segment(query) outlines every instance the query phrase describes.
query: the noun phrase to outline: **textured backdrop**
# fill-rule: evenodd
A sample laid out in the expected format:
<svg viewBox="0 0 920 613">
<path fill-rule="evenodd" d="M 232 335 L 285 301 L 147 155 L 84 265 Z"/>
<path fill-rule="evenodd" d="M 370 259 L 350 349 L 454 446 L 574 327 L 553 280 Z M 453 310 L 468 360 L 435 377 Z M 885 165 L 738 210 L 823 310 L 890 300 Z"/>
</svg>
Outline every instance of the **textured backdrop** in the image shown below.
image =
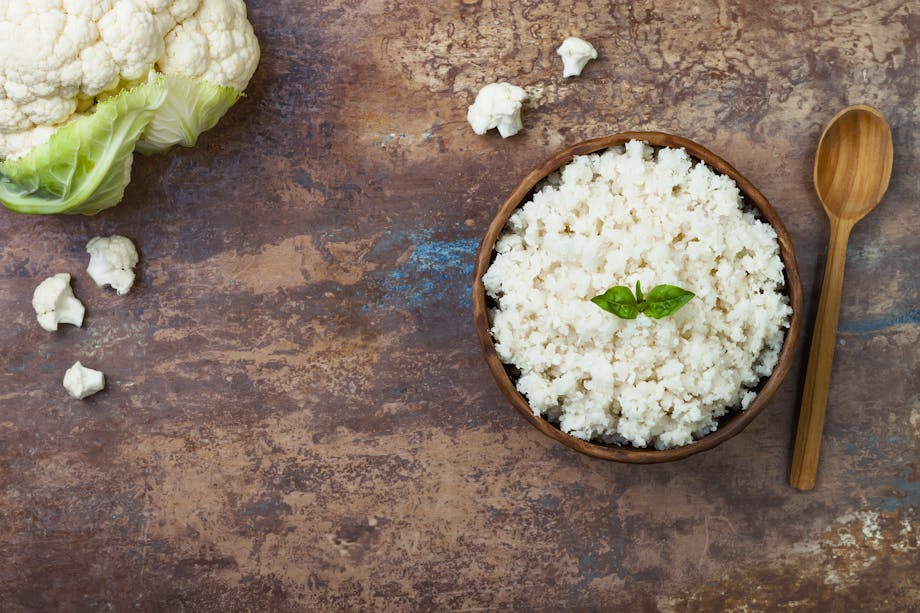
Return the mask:
<svg viewBox="0 0 920 613">
<path fill-rule="evenodd" d="M 905 610 L 920 601 L 918 448 L 920 444 L 918 176 L 918 18 L 915 4 L 889 1 L 775 2 L 518 2 L 397 0 L 306 2 L 248 2 L 264 58 L 246 96 L 196 148 L 138 161 L 124 203 L 96 217 L 26 217 L 0 212 L 0 608 L 86 610 L 546 609 L 563 607 L 669 611 L 718 607 Z M 474 250 L 496 207 L 525 173 L 555 150 L 583 139 L 630 129 L 657 129 L 692 138 L 721 155 L 754 182 L 782 215 L 795 243 L 810 315 L 794 369 L 768 408 L 744 433 L 713 450 L 672 465 L 628 466 L 583 457 L 538 434 L 503 401 L 482 360 L 472 325 L 469 290 Z M 892 123 L 896 157 L 889 195 L 851 236 L 819 486 L 806 495 L 786 485 L 795 416 L 828 231 L 811 183 L 812 159 L 822 125 L 844 106 L 860 102 L 878 106 Z M 532 88 L 521 135 L 476 137 L 465 123 L 465 110 L 480 86 L 497 79 Z M 126 298 L 96 288 L 85 274 L 87 239 L 110 232 L 134 238 L 142 254 L 138 284 Z M 44 333 L 29 304 L 40 278 L 69 271 L 88 312 L 84 327 Z M 106 372 L 109 389 L 85 402 L 71 401 L 61 386 L 63 371 L 76 359 Z M 578 79 L 563 80 L 555 47 L 570 33 L 592 40 L 601 54 Z"/>
</svg>

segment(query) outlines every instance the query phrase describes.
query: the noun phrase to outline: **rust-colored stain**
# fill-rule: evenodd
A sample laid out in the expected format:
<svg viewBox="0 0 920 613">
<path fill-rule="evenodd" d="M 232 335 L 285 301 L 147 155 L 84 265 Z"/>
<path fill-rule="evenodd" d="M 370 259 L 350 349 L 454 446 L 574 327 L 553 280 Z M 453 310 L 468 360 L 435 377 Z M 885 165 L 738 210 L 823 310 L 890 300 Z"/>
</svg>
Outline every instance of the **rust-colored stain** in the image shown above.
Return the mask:
<svg viewBox="0 0 920 613">
<path fill-rule="evenodd" d="M 326 2 L 248 2 L 264 57 L 246 97 L 194 148 L 138 160 L 124 203 L 93 218 L 31 218 L 0 211 L 0 542 L 0 610 L 201 611 L 610 609 L 647 611 L 912 610 L 920 603 L 918 449 L 920 422 L 917 201 L 918 21 L 908 2 L 861 2 L 451 2 Z M 732 163 L 768 197 L 792 234 L 812 314 L 828 228 L 811 186 L 812 156 L 823 124 L 841 107 L 859 101 L 879 107 L 892 123 L 896 161 L 889 194 L 851 239 L 819 485 L 807 495 L 785 485 L 808 334 L 791 374 L 768 408 L 744 433 L 711 451 L 671 465 L 629 466 L 589 459 L 541 436 L 505 404 L 482 361 L 472 325 L 468 290 L 475 249 L 498 204 L 529 169 L 566 144 L 617 131 L 658 129 L 695 139 Z M 485 82 L 508 80 L 532 92 L 521 135 L 475 137 L 465 122 L 466 107 Z M 136 288 L 124 298 L 95 287 L 85 273 L 87 239 L 110 232 L 134 238 L 143 256 Z M 38 328 L 29 302 L 35 284 L 55 272 L 69 272 L 88 312 L 84 328 L 48 333 Z M 60 382 L 65 369 L 78 359 L 107 373 L 108 390 L 81 403 L 67 398 Z M 578 78 L 563 81 L 555 46 L 572 33 L 592 41 L 601 54 Z"/>
</svg>

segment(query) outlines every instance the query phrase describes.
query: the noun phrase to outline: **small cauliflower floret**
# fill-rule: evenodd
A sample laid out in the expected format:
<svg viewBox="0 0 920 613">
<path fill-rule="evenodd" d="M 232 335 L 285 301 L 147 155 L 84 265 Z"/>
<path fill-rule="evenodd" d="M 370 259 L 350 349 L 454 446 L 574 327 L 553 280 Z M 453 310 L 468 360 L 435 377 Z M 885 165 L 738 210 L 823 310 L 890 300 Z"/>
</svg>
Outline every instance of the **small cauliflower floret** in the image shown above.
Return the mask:
<svg viewBox="0 0 920 613">
<path fill-rule="evenodd" d="M 528 96 L 523 88 L 504 82 L 488 84 L 480 90 L 473 105 L 469 107 L 467 119 L 476 134 L 483 135 L 490 129 L 497 128 L 500 134 L 504 138 L 514 135 L 522 129 L 521 112 L 522 103 Z"/>
<path fill-rule="evenodd" d="M 132 286 L 135 278 L 134 267 L 138 263 L 139 257 L 136 249 L 131 240 L 126 237 L 118 235 L 107 237 L 95 237 L 88 242 L 86 249 L 91 257 L 86 271 L 99 287 L 110 286 L 117 291 L 118 296 L 126 294 Z"/>
<path fill-rule="evenodd" d="M 83 399 L 100 391 L 105 388 L 105 381 L 104 374 L 100 371 L 88 368 L 78 361 L 64 373 L 63 385 L 72 398 L 77 399 Z"/>
<path fill-rule="evenodd" d="M 598 54 L 594 47 L 585 40 L 575 37 L 568 37 L 557 50 L 557 54 L 562 58 L 564 64 L 563 77 L 580 76 L 583 69 L 589 61 L 597 58 Z"/>
<path fill-rule="evenodd" d="M 36 313 L 39 324 L 47 331 L 56 331 L 60 323 L 71 324 L 81 328 L 85 310 L 83 304 L 74 295 L 70 283 L 70 275 L 66 273 L 60 273 L 46 279 L 37 286 L 33 294 L 32 303 Z"/>
</svg>

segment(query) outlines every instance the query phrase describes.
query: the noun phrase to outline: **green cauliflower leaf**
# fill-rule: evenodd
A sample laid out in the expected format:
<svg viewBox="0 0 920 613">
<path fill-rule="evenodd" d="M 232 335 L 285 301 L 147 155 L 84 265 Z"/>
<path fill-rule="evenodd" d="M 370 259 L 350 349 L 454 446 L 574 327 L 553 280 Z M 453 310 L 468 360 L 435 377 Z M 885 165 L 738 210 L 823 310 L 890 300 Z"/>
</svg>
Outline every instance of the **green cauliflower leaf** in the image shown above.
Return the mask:
<svg viewBox="0 0 920 613">
<path fill-rule="evenodd" d="M 183 76 L 163 74 L 167 87 L 168 93 L 165 101 L 155 114 L 137 144 L 136 149 L 141 153 L 147 155 L 165 152 L 174 145 L 193 147 L 201 133 L 212 128 L 226 112 L 241 96 L 242 92 L 232 87 L 220 86 L 204 81 Z"/>
<path fill-rule="evenodd" d="M 167 97 L 167 85 L 162 75 L 154 75 L 149 81 L 126 90 L 99 103 L 93 113 L 79 118 L 61 128 L 45 143 L 32 149 L 22 157 L 0 162 L 0 202 L 10 210 L 31 214 L 68 213 L 94 214 L 119 203 L 130 180 L 134 148 L 139 138 Z"/>
</svg>

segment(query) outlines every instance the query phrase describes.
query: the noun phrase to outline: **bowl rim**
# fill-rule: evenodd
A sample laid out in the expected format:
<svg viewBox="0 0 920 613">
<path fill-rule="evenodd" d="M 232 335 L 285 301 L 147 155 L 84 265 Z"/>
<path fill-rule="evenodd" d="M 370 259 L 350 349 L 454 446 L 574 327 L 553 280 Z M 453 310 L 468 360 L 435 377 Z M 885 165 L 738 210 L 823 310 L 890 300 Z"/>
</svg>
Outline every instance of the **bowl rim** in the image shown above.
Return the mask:
<svg viewBox="0 0 920 613">
<path fill-rule="evenodd" d="M 554 154 L 527 174 L 503 203 L 490 224 L 478 248 L 473 274 L 472 295 L 474 322 L 487 365 L 505 398 L 530 424 L 549 437 L 579 452 L 593 457 L 620 462 L 642 464 L 675 461 L 712 448 L 737 435 L 765 408 L 790 369 L 799 337 L 803 314 L 803 299 L 801 283 L 791 238 L 778 214 L 763 194 L 746 178 L 726 161 L 700 144 L 686 138 L 662 132 L 648 131 L 629 131 L 579 142 Z M 586 155 L 624 144 L 631 140 L 639 140 L 655 147 L 683 147 L 691 157 L 732 178 L 747 201 L 756 206 L 763 218 L 771 224 L 777 234 L 792 314 L 777 363 L 771 375 L 761 383 L 761 388 L 752 404 L 744 412 L 733 409 L 715 431 L 687 445 L 664 450 L 646 449 L 585 441 L 565 433 L 545 419 L 534 415 L 526 399 L 519 393 L 495 350 L 488 319 L 488 304 L 482 280 L 494 257 L 494 244 L 503 231 L 508 219 L 541 180 L 572 160 L 574 156 Z"/>
</svg>

